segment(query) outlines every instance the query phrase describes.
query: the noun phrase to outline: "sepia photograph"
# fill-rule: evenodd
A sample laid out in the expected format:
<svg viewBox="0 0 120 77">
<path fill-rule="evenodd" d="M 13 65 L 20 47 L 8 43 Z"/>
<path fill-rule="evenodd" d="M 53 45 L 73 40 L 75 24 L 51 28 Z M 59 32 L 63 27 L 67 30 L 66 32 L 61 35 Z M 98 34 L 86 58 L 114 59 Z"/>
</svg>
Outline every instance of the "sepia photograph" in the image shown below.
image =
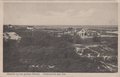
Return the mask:
<svg viewBox="0 0 120 77">
<path fill-rule="evenodd" d="M 73 3 L 65 2 L 67 3 L 61 2 L 62 3 L 42 2 L 38 3 L 36 2 L 32 3 L 26 2 L 28 3 L 22 2 L 5 2 L 3 8 L 4 15 L 3 22 L 3 72 L 56 72 L 79 73 L 117 73 L 118 71 L 118 3 L 112 2 L 114 3 L 104 3 L 100 2 L 82 3 Z"/>
</svg>

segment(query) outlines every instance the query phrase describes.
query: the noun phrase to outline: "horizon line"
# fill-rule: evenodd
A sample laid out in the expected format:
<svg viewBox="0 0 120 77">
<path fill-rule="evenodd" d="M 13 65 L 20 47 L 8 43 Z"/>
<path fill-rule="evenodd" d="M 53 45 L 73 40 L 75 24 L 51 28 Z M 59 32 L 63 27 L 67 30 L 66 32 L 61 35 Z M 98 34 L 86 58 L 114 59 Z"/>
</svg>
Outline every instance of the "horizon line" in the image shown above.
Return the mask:
<svg viewBox="0 0 120 77">
<path fill-rule="evenodd" d="M 52 25 L 90 25 L 88 24 L 49 24 Z M 39 25 L 37 24 L 2 24 L 5 25 Z M 109 24 L 89 24 L 92 25 L 111 25 Z M 42 25 L 50 25 L 48 24 L 39 24 Z M 117 24 L 110 24 L 113 25 L 119 25 Z"/>
</svg>

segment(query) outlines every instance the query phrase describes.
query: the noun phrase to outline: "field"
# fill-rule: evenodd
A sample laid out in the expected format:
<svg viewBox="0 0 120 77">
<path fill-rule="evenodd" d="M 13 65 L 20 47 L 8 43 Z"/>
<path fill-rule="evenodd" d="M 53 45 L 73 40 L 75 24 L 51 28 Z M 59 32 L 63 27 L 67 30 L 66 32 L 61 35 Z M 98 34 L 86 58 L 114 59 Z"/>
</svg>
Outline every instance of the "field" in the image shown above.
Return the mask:
<svg viewBox="0 0 120 77">
<path fill-rule="evenodd" d="M 11 40 L 3 41 L 4 46 L 3 51 L 3 56 L 4 62 L 3 60 L 4 68 L 3 72 L 95 72 L 99 73 L 104 72 L 111 72 L 113 73 L 118 71 L 118 46 L 118 39 L 117 34 L 112 34 L 112 36 L 111 35 L 106 34 L 106 36 L 96 37 L 91 38 L 83 39 L 69 35 L 62 34 L 60 37 L 56 36 L 56 32 L 64 31 L 66 28 L 42 28 L 36 28 L 32 30 L 25 29 L 27 28 L 25 27 L 16 27 L 18 28 L 11 29 L 11 30 L 7 28 L 4 29 L 4 32 L 11 32 L 11 31 L 15 32 L 20 36 L 23 38 L 18 42 L 15 40 Z M 105 29 L 103 32 L 102 29 L 96 29 L 96 28 L 92 30 L 94 30 L 99 32 L 102 31 L 102 35 L 105 34 Z M 106 31 L 111 31 L 111 29 L 106 29 Z M 106 37 L 109 36 L 111 36 L 111 37 Z M 51 32 L 52 30 L 52 34 Z M 54 30 L 54 34 L 53 32 Z"/>
</svg>

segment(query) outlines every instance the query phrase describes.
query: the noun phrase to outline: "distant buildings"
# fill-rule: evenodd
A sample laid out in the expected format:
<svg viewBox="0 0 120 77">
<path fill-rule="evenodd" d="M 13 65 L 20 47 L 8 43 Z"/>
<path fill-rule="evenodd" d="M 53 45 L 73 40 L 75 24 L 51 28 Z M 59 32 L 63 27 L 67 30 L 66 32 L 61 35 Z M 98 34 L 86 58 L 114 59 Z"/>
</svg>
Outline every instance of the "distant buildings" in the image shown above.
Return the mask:
<svg viewBox="0 0 120 77">
<path fill-rule="evenodd" d="M 14 27 L 11 25 L 4 25 L 5 28 L 9 28 L 9 29 Z"/>
<path fill-rule="evenodd" d="M 100 33 L 99 32 L 86 29 L 82 28 L 81 30 L 76 33 L 82 38 L 91 38 L 96 36 L 100 36 Z"/>
<path fill-rule="evenodd" d="M 26 29 L 29 30 L 33 30 L 35 28 L 32 26 L 27 26 Z"/>
<path fill-rule="evenodd" d="M 64 33 L 64 34 L 68 34 L 73 36 L 76 35 L 81 36 L 79 37 L 83 39 L 87 38 L 91 38 L 95 36 L 100 36 L 100 33 L 96 31 L 89 30 L 85 28 L 81 28 L 81 29 L 76 30 L 78 29 L 72 29 L 65 32 Z"/>
<path fill-rule="evenodd" d="M 13 31 L 15 28 L 13 25 L 4 25 L 3 28 L 3 32 L 7 32 L 5 31 L 9 32 Z"/>
</svg>

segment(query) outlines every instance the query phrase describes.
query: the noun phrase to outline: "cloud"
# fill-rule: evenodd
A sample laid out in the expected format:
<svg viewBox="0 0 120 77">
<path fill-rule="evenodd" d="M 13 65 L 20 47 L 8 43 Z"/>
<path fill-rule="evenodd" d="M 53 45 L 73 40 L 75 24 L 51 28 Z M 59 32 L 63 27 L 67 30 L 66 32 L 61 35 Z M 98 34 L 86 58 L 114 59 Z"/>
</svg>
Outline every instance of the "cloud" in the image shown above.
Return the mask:
<svg viewBox="0 0 120 77">
<path fill-rule="evenodd" d="M 4 6 L 6 7 L 4 11 L 4 23 L 7 24 L 24 24 L 43 25 L 41 24 L 48 25 L 61 25 L 68 24 L 72 25 L 76 24 L 79 25 L 86 24 L 84 25 L 101 24 L 117 24 L 117 9 L 115 5 L 111 4 L 95 4 L 97 3 L 91 4 L 85 4 L 81 3 L 83 4 L 7 4 Z M 24 5 L 24 7 L 22 6 Z M 17 10 L 18 9 L 20 10 Z"/>
<path fill-rule="evenodd" d="M 50 11 L 48 12 L 49 16 L 60 17 L 75 17 L 73 18 L 78 17 L 76 18 L 81 17 L 85 17 L 92 16 L 94 12 L 94 10 L 93 9 L 83 10 L 78 11 L 73 9 L 68 9 L 70 10 L 55 12 L 57 11 Z"/>
<path fill-rule="evenodd" d="M 59 16 L 64 17 L 71 16 L 74 12 L 74 10 L 69 9 L 71 10 L 61 11 L 50 11 L 48 12 L 50 16 Z"/>
<path fill-rule="evenodd" d="M 95 11 L 92 9 L 88 9 L 90 10 L 86 10 L 78 11 L 80 12 L 76 15 L 79 17 L 88 17 L 93 15 Z"/>
<path fill-rule="evenodd" d="M 62 24 L 60 25 L 69 24 L 74 24 L 72 25 L 76 24 L 74 25 L 78 24 L 82 24 L 89 23 L 91 21 L 91 17 L 93 17 L 95 12 L 95 11 L 94 9 L 90 9 L 84 10 L 85 9 L 81 10 L 70 9 L 63 11 L 47 11 L 47 13 L 43 14 L 38 14 L 40 13 L 36 14 L 27 13 L 29 14 L 24 14 L 19 18 L 14 21 L 17 21 L 13 23 L 20 24 L 18 23 L 23 24 L 29 24 L 27 23 L 32 24 L 44 24 L 48 25 L 55 24 L 55 25 Z M 11 18 L 15 19 L 12 17 L 11 17 Z"/>
</svg>

